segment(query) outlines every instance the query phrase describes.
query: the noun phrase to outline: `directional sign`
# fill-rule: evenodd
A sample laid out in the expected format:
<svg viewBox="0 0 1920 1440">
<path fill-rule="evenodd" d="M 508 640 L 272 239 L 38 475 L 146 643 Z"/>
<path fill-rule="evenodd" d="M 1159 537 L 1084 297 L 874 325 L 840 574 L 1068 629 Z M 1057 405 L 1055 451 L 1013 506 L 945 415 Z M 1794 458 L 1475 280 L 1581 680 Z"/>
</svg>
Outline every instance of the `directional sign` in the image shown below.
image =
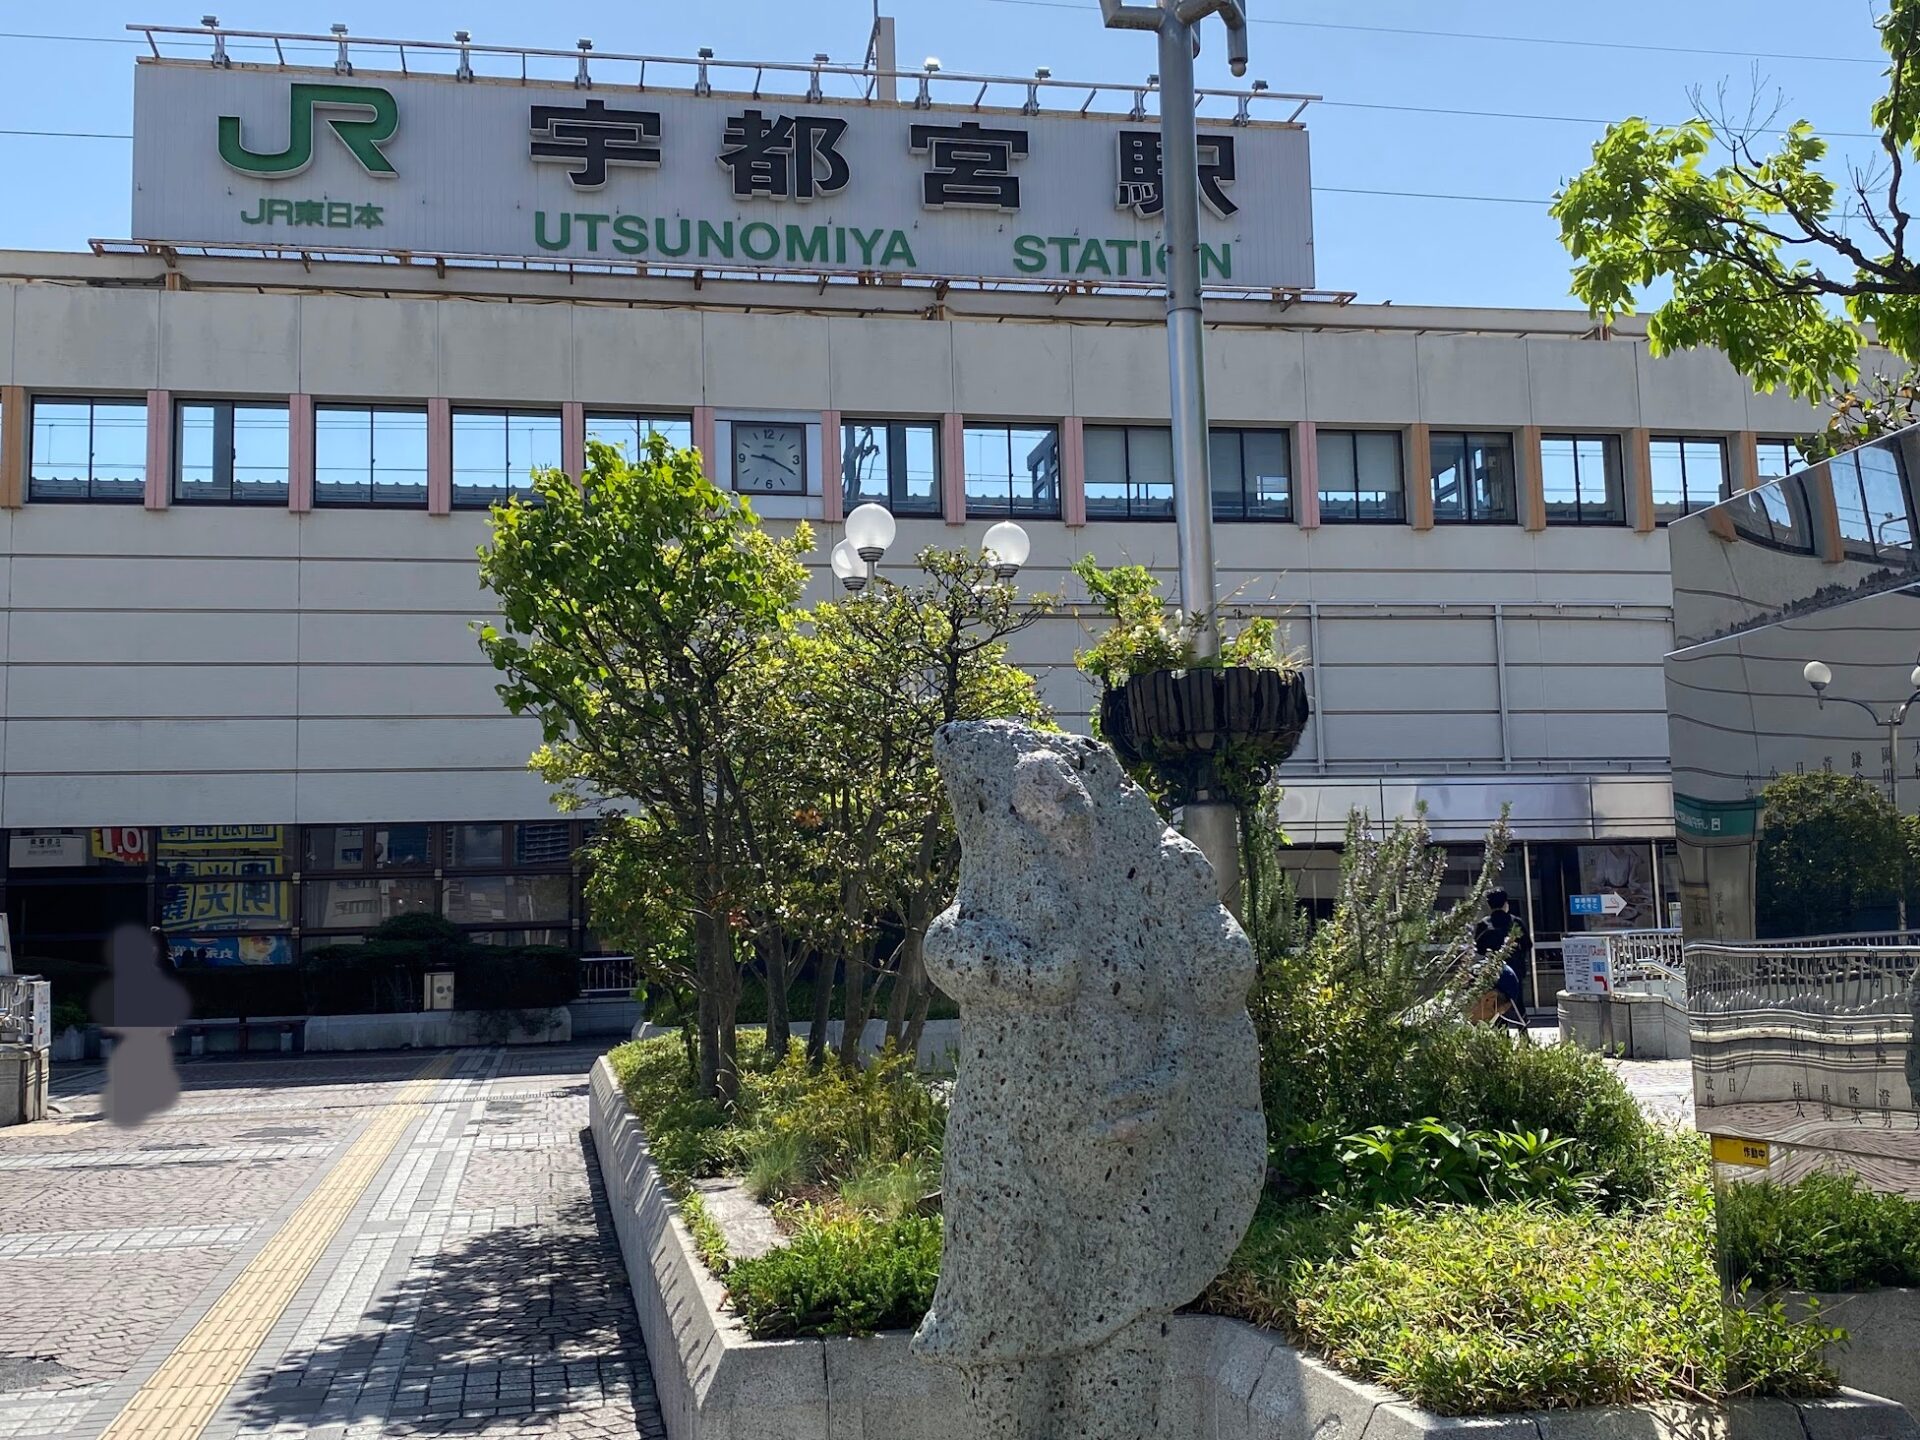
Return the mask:
<svg viewBox="0 0 1920 1440">
<path fill-rule="evenodd" d="M 1625 899 L 1617 893 L 1609 892 L 1604 894 L 1588 895 L 1574 895 L 1570 897 L 1570 913 L 1574 915 L 1618 915 L 1626 909 Z"/>
</svg>

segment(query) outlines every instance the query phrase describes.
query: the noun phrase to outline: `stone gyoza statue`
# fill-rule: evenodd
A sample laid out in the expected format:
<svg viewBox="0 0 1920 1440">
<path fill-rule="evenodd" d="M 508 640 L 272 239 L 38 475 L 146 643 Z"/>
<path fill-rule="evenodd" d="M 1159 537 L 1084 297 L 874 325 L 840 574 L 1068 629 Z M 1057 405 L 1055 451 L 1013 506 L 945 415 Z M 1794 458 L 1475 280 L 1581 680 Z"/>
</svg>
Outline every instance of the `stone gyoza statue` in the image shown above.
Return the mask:
<svg viewBox="0 0 1920 1440">
<path fill-rule="evenodd" d="M 1255 968 L 1248 939 L 1217 899 L 1213 873 L 1197 848 L 1170 830 L 1102 743 L 1002 720 L 948 724 L 935 745 L 962 848 L 958 896 L 927 933 L 928 973 L 961 1007 L 961 1045 L 944 1155 L 945 1249 L 934 1303 L 912 1344 L 918 1356 L 963 1372 L 979 1440 L 1143 1440 L 1158 1435 L 1168 1315 L 1194 1298 L 1227 1263 L 1255 1210 L 1267 1162 L 1254 1033 L 1244 1005 Z"/>
</svg>

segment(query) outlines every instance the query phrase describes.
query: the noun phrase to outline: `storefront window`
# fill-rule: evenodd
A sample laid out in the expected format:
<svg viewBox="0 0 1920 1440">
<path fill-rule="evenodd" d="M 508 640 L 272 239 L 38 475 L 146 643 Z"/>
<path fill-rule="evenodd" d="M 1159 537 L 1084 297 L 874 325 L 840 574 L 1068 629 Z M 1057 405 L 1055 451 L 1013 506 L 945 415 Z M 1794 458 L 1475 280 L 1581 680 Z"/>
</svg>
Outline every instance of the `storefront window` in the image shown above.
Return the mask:
<svg viewBox="0 0 1920 1440">
<path fill-rule="evenodd" d="M 162 879 L 161 924 L 176 963 L 183 966 L 282 965 L 292 961 L 293 888 L 288 878 L 288 827 L 276 825 L 162 827 L 155 835 L 155 853 Z"/>
<path fill-rule="evenodd" d="M 306 880 L 302 886 L 302 924 L 309 929 L 369 930 L 383 922 L 403 914 L 432 914 L 435 910 L 435 883 L 430 879 L 361 879 Z"/>
<path fill-rule="evenodd" d="M 505 826 L 497 823 L 482 824 L 463 824 L 448 826 L 447 864 L 454 868 L 498 867 L 505 862 Z"/>
</svg>

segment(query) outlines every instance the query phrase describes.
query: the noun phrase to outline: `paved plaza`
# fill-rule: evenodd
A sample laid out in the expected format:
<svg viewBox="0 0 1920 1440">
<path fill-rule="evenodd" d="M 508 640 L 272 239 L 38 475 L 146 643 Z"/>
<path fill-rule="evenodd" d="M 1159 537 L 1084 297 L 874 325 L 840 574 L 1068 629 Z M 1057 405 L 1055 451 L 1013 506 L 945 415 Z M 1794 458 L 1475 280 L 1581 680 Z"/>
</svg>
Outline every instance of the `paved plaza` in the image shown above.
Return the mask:
<svg viewBox="0 0 1920 1440">
<path fill-rule="evenodd" d="M 186 1440 L 286 1434 L 337 1440 L 457 1433 L 533 1437 L 664 1436 L 588 1130 L 586 1073 L 596 1048 L 556 1048 L 194 1061 L 183 1065 L 180 1103 L 139 1130 L 117 1130 L 100 1117 L 98 1068 L 57 1077 L 58 1117 L 0 1134 L 0 1440 Z"/>
</svg>

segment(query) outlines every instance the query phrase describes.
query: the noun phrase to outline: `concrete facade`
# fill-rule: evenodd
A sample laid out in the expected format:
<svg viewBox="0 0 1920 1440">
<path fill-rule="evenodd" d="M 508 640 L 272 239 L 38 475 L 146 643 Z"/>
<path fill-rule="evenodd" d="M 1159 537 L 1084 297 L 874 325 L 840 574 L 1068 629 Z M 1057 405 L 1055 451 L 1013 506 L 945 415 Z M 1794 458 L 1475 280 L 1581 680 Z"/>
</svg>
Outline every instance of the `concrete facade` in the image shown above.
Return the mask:
<svg viewBox="0 0 1920 1440">
<path fill-rule="evenodd" d="M 1165 423 L 1166 387 L 1159 305 L 1153 299 L 680 280 L 265 260 L 0 253 L 0 827 L 544 818 L 544 789 L 524 768 L 538 730 L 503 713 L 469 627 L 489 614 L 472 558 L 486 536 L 485 512 L 301 508 L 299 455 L 291 508 L 169 504 L 166 475 L 149 477 L 146 506 L 34 502 L 24 427 L 35 397 L 147 398 L 155 416 L 176 400 L 216 398 L 641 410 L 691 418 L 697 440 L 730 420 L 803 413 L 833 431 L 833 416 L 1056 424 Z M 1526 834 L 1549 839 L 1652 838 L 1672 833 L 1660 660 L 1671 639 L 1667 544 L 1645 504 L 1644 439 L 1651 431 L 1722 437 L 1738 485 L 1754 438 L 1809 429 L 1805 407 L 1749 390 L 1718 355 L 1654 359 L 1630 330 L 1596 339 L 1584 314 L 1232 302 L 1209 309 L 1209 397 L 1215 426 L 1287 427 L 1292 440 L 1295 521 L 1218 524 L 1221 577 L 1243 606 L 1284 614 L 1290 644 L 1307 658 L 1319 719 L 1286 774 L 1294 840 L 1334 839 L 1350 803 L 1405 811 L 1421 798 L 1463 838 L 1510 800 Z M 1521 524 L 1424 526 L 1420 465 L 1430 430 L 1509 432 L 1521 473 Z M 1314 426 L 1393 430 L 1401 436 L 1410 515 L 1404 524 L 1317 524 L 1311 441 Z M 1541 526 L 1538 435 L 1573 430 L 1617 436 L 1627 465 L 1628 525 Z M 1035 519 L 1026 584 L 1077 595 L 1066 567 L 1080 554 L 1152 565 L 1174 592 L 1174 527 L 1168 522 Z M 1086 620 L 1066 612 L 1020 637 L 1017 648 L 1069 725 L 1084 725 L 1093 690 L 1071 665 Z M 823 594 L 841 498 L 822 492 L 818 443 L 807 496 L 758 502 L 773 524 L 808 518 L 819 531 L 815 594 Z M 926 544 L 976 543 L 987 522 L 948 516 L 903 522 L 891 566 Z M 1076 519 L 1073 457 L 1063 511 Z"/>
</svg>

